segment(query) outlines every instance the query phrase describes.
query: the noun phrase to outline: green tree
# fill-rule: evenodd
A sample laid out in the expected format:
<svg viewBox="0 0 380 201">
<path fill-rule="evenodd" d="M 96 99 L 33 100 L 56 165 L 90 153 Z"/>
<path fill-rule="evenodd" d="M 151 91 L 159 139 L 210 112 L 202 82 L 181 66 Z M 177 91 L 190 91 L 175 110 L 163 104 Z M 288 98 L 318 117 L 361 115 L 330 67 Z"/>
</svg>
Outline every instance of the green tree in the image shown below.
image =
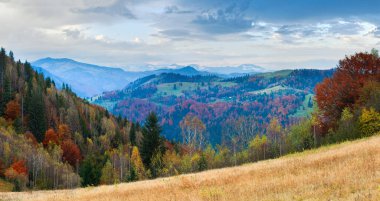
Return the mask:
<svg viewBox="0 0 380 201">
<path fill-rule="evenodd" d="M 266 135 L 263 135 L 261 138 L 261 145 L 263 152 L 264 160 L 266 159 L 267 147 L 268 141 Z"/>
<path fill-rule="evenodd" d="M 357 121 L 354 115 L 351 111 L 350 108 L 346 107 L 347 108 L 344 108 L 342 112 L 341 117 L 338 123 L 338 127 L 334 135 L 331 136 L 330 142 L 336 142 L 348 140 L 358 138 L 359 136 L 359 131 L 357 125 Z"/>
<path fill-rule="evenodd" d="M 141 156 L 143 163 L 147 169 L 151 167 L 151 161 L 153 156 L 156 152 L 161 151 L 161 141 L 160 137 L 161 129 L 160 125 L 158 123 L 158 119 L 155 113 L 151 112 L 148 116 L 145 123 L 143 128 L 142 129 L 143 138 L 142 139 L 141 152 Z"/>
<path fill-rule="evenodd" d="M 311 131 L 312 126 L 311 121 L 312 120 L 305 120 L 295 125 L 291 126 L 289 133 L 287 137 L 290 144 L 290 149 L 293 151 L 302 151 L 306 149 L 309 149 L 313 147 L 313 135 Z"/>
<path fill-rule="evenodd" d="M 262 151 L 261 139 L 258 133 L 255 137 L 255 138 L 252 139 L 249 144 L 249 147 L 253 160 L 256 161 L 260 160 L 260 154 Z"/>
<path fill-rule="evenodd" d="M 115 172 L 111 163 L 110 160 L 107 160 L 107 161 L 102 169 L 100 181 L 100 183 L 105 184 L 112 184 L 116 182 L 117 182 L 117 178 Z"/>
<path fill-rule="evenodd" d="M 39 143 L 40 142 L 44 139 L 44 134 L 47 129 L 47 123 L 44 100 L 42 92 L 40 90 L 36 90 L 31 96 L 29 100 L 29 97 L 28 100 L 31 101 L 27 103 L 27 108 L 29 119 L 28 125 L 30 130 L 35 136 Z"/>
<path fill-rule="evenodd" d="M 284 137 L 281 124 L 277 118 L 272 118 L 267 128 L 267 134 L 270 139 L 271 143 L 271 150 L 275 155 L 276 156 L 280 155 L 281 157 L 284 147 Z"/>
<path fill-rule="evenodd" d="M 0 79 L 1 90 L 4 91 L 4 80 L 6 64 L 6 52 L 4 48 L 1 48 L 0 51 L 0 77 L 1 81 Z"/>
<path fill-rule="evenodd" d="M 163 157 L 161 151 L 157 151 L 153 156 L 151 162 L 150 169 L 151 177 L 154 178 L 155 178 L 162 175 L 162 170 L 164 167 Z"/>
<path fill-rule="evenodd" d="M 138 176 L 137 172 L 134 166 L 131 166 L 129 172 L 129 174 L 127 180 L 130 181 L 137 181 L 139 179 Z"/>
<path fill-rule="evenodd" d="M 131 126 L 129 134 L 130 142 L 132 146 L 136 146 L 137 145 L 136 142 L 136 131 L 135 124 L 133 123 L 131 123 Z"/>
<path fill-rule="evenodd" d="M 202 152 L 200 156 L 200 158 L 198 162 L 198 171 L 202 171 L 207 170 L 208 166 L 207 160 L 204 153 Z"/>
<path fill-rule="evenodd" d="M 82 179 L 82 186 L 96 185 L 100 184 L 100 179 L 102 175 L 102 171 L 105 161 L 105 157 L 99 154 L 95 155 L 96 154 L 93 154 L 86 157 L 81 164 L 79 173 Z"/>
<path fill-rule="evenodd" d="M 1 105 L 1 114 L 3 114 L 5 113 L 6 105 L 9 101 L 11 101 L 13 97 L 12 90 L 11 82 L 8 76 L 6 74 L 4 77 L 4 83 L 2 96 Z"/>
</svg>

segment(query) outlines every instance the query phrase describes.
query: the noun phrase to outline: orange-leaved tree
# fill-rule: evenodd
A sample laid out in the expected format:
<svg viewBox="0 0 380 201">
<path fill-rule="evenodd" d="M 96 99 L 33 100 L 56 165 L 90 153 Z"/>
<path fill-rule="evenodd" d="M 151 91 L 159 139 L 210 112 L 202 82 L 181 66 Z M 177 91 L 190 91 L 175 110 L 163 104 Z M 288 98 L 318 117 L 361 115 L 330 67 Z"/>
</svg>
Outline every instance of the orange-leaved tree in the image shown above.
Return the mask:
<svg viewBox="0 0 380 201">
<path fill-rule="evenodd" d="M 16 100 L 13 100 L 11 101 L 6 104 L 6 108 L 5 115 L 7 119 L 12 121 L 16 119 L 18 116 L 19 118 L 19 116 L 21 112 L 20 105 Z"/>
<path fill-rule="evenodd" d="M 71 139 L 72 135 L 71 137 L 71 132 L 69 126 L 65 124 L 60 124 L 58 127 L 58 132 L 59 140 L 62 141 L 66 140 Z"/>
<path fill-rule="evenodd" d="M 19 160 L 15 162 L 5 171 L 5 177 L 8 179 L 14 179 L 18 177 L 19 175 L 26 176 L 28 175 L 28 170 L 25 164 L 25 161 L 23 160 Z"/>
<path fill-rule="evenodd" d="M 54 130 L 54 129 L 51 128 L 49 129 L 45 132 L 45 136 L 43 142 L 43 144 L 46 148 L 50 143 L 58 145 L 59 144 L 58 135 Z"/>
</svg>

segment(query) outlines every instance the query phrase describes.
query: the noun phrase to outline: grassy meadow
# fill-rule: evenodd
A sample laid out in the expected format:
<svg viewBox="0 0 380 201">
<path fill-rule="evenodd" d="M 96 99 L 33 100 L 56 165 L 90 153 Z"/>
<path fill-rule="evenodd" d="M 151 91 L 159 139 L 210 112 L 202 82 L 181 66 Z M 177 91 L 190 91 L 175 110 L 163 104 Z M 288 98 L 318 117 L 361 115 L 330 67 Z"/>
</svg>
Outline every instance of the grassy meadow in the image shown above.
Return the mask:
<svg viewBox="0 0 380 201">
<path fill-rule="evenodd" d="M 324 200 L 371 201 L 380 200 L 380 134 L 373 137 L 326 147 L 285 156 L 281 158 L 254 163 L 236 167 L 213 170 L 198 173 L 138 182 L 96 187 L 91 187 L 69 190 L 22 192 L 18 193 L 0 193 L 0 200 L 5 201 L 15 200 L 20 201 L 28 200 L 39 201 L 61 201 L 65 200 L 92 201 L 117 201 L 121 200 L 134 201 L 173 201 L 177 200 L 194 201 L 200 200 L 211 201 L 224 201 L 239 200 L 243 201 L 262 200 L 270 201 L 277 200 Z"/>
</svg>

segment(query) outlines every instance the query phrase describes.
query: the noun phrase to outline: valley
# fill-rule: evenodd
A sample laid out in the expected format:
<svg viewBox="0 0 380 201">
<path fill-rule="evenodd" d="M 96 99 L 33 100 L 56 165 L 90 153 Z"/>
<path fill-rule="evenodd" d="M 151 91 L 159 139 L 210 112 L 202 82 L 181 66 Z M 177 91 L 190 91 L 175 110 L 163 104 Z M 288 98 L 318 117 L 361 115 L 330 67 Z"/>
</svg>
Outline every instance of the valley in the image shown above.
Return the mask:
<svg viewBox="0 0 380 201">
<path fill-rule="evenodd" d="M 0 0 L 0 201 L 240 201 L 380 201 L 380 0 L 353 1 L 331 0 L 308 1 L 302 0 L 143 0 L 67 0 Z"/>
<path fill-rule="evenodd" d="M 242 76 L 243 77 L 224 78 L 214 75 L 204 75 L 192 76 L 169 73 L 148 76 L 134 81 L 121 90 L 107 92 L 89 101 L 104 107 L 115 115 L 120 115 L 134 121 L 143 122 L 150 111 L 155 110 L 162 119 L 162 124 L 164 129 L 163 134 L 169 139 L 180 140 L 179 136 L 174 133 L 181 133 L 180 122 L 189 114 L 198 116 L 206 126 L 207 141 L 216 144 L 223 143 L 223 134 L 222 129 L 234 123 L 232 119 L 240 117 L 245 118 L 253 118 L 259 125 L 254 132 L 263 132 L 271 119 L 276 116 L 284 126 L 297 122 L 301 118 L 310 116 L 313 106 L 314 87 L 324 79 L 329 77 L 333 74 L 333 70 L 312 70 L 302 69 L 300 70 L 285 70 L 268 73 Z"/>
</svg>

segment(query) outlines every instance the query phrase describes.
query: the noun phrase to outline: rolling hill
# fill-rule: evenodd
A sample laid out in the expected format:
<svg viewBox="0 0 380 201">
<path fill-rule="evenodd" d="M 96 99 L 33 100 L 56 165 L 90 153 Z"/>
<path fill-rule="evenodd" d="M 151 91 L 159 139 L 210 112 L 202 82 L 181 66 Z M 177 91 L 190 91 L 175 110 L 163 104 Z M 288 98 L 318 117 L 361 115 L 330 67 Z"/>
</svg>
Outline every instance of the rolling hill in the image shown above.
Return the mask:
<svg viewBox="0 0 380 201">
<path fill-rule="evenodd" d="M 180 122 L 188 113 L 198 116 L 203 122 L 207 128 L 208 142 L 215 144 L 221 143 L 223 136 L 222 130 L 236 119 L 241 118 L 254 118 L 258 125 L 256 132 L 263 131 L 272 117 L 278 117 L 283 125 L 287 125 L 301 117 L 305 117 L 312 112 L 314 88 L 317 83 L 332 75 L 333 70 L 283 70 L 275 72 L 229 78 L 224 78 L 217 75 L 201 75 L 189 76 L 171 73 L 162 73 L 158 75 L 151 75 L 134 81 L 121 90 L 108 92 L 100 96 L 90 99 L 93 103 L 103 106 L 116 115 L 121 115 L 134 121 L 143 121 L 150 111 L 156 111 L 161 118 L 165 137 L 169 139 L 181 140 L 179 134 L 181 133 Z"/>
<path fill-rule="evenodd" d="M 373 137 L 303 152 L 290 155 L 277 159 L 258 162 L 241 166 L 207 171 L 195 174 L 191 174 L 140 182 L 94 187 L 83 188 L 71 190 L 46 191 L 13 193 L 0 193 L 0 200 L 12 201 L 16 200 L 20 201 L 27 200 L 42 201 L 53 200 L 57 201 L 74 200 L 82 201 L 87 200 L 99 201 L 136 200 L 144 201 L 153 200 L 157 201 L 164 200 L 211 200 L 215 201 L 224 200 L 251 200 L 316 200 L 374 201 L 380 199 L 380 137 L 378 133 Z"/>
</svg>

